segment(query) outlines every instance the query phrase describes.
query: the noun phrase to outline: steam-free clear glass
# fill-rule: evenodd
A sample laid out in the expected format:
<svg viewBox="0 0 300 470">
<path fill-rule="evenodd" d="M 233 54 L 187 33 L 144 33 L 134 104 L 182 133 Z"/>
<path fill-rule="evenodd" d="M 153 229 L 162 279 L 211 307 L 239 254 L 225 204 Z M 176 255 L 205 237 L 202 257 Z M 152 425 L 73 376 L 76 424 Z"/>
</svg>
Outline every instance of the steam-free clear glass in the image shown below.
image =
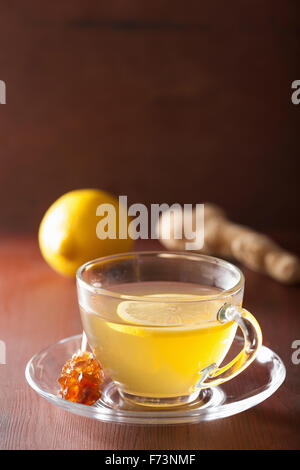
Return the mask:
<svg viewBox="0 0 300 470">
<path fill-rule="evenodd" d="M 260 328 L 254 317 L 242 307 L 244 279 L 240 270 L 228 262 L 211 257 L 187 253 L 144 252 L 117 255 L 88 262 L 79 269 L 77 275 L 78 298 L 83 326 L 90 346 L 107 373 L 116 385 L 122 397 L 139 405 L 162 407 L 178 406 L 194 401 L 200 390 L 220 384 L 231 379 L 247 367 L 255 358 L 262 341 Z M 244 334 L 244 346 L 241 352 L 225 366 L 221 366 L 230 348 L 238 325 Z M 137 318 L 126 314 L 132 312 L 138 312 Z"/>
</svg>

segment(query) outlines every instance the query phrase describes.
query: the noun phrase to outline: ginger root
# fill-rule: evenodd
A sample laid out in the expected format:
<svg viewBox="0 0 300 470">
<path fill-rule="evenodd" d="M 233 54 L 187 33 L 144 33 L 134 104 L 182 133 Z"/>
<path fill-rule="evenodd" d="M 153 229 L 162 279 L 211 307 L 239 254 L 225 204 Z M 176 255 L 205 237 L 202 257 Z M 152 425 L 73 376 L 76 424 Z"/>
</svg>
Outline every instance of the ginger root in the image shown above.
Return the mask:
<svg viewBox="0 0 300 470">
<path fill-rule="evenodd" d="M 227 258 L 232 258 L 249 268 L 258 272 L 264 273 L 283 283 L 290 284 L 300 281 L 300 261 L 297 256 L 284 250 L 269 237 L 254 230 L 248 227 L 234 223 L 227 219 L 226 215 L 222 208 L 214 204 L 206 203 L 204 206 L 204 246 L 199 252 Z M 166 239 L 161 236 L 164 224 L 167 219 L 164 219 L 164 212 L 160 218 L 158 231 L 160 235 L 160 241 L 167 248 L 173 250 L 185 250 L 186 239 L 174 239 L 175 224 L 181 222 L 181 218 L 173 214 L 170 233 L 170 238 Z M 191 217 L 195 218 L 195 213 L 191 212 Z"/>
</svg>

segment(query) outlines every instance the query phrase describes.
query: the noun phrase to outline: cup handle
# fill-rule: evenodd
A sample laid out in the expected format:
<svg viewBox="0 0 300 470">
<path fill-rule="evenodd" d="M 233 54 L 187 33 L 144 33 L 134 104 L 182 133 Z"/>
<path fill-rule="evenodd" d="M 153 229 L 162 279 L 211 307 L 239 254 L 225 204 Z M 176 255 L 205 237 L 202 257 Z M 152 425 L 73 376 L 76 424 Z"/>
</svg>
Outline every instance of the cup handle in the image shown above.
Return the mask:
<svg viewBox="0 0 300 470">
<path fill-rule="evenodd" d="M 226 365 L 220 368 L 216 364 L 212 364 L 203 370 L 201 378 L 196 387 L 201 389 L 213 386 L 216 386 L 231 379 L 240 373 L 250 365 L 254 360 L 262 343 L 262 335 L 260 327 L 254 316 L 252 314 L 242 307 L 230 304 L 224 304 L 218 312 L 217 317 L 218 321 L 223 324 L 232 321 L 236 322 L 242 331 L 244 336 L 244 346 L 241 352 L 230 362 Z"/>
</svg>

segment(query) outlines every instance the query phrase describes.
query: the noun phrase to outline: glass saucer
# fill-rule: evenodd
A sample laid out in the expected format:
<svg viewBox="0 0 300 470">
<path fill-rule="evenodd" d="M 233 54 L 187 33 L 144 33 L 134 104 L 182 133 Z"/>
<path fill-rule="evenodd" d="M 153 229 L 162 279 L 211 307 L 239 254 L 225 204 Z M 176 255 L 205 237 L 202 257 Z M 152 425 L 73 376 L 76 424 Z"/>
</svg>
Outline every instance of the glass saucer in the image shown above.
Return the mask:
<svg viewBox="0 0 300 470">
<path fill-rule="evenodd" d="M 25 372 L 26 379 L 31 387 L 43 397 L 54 404 L 72 413 L 107 422 L 111 422 L 135 424 L 171 424 L 194 423 L 222 418 L 236 414 L 253 407 L 271 396 L 284 381 L 286 373 L 285 367 L 280 357 L 269 348 L 262 346 L 255 360 L 248 369 L 232 380 L 220 386 L 202 390 L 195 400 L 187 405 L 169 409 L 149 408 L 132 404 L 120 396 L 114 384 L 110 379 L 106 379 L 103 388 L 102 396 L 95 405 L 89 406 L 75 403 L 64 400 L 58 395 L 59 385 L 57 381 L 64 363 L 80 348 L 82 334 L 59 341 L 33 356 L 27 364 Z M 243 345 L 243 339 L 237 336 L 233 345 L 240 350 Z"/>
</svg>

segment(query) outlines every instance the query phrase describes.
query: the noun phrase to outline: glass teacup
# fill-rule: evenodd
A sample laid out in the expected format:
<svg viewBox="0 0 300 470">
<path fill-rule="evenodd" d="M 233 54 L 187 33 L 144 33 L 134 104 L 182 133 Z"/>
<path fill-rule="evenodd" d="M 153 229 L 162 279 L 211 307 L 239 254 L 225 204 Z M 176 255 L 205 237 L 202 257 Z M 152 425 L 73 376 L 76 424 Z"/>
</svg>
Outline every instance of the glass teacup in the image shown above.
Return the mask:
<svg viewBox="0 0 300 470">
<path fill-rule="evenodd" d="M 262 341 L 261 330 L 255 318 L 242 305 L 245 278 L 239 269 L 226 261 L 211 257 L 192 253 L 154 252 L 141 252 L 117 255 L 90 261 L 79 268 L 77 275 L 78 297 L 83 327 L 91 349 L 124 398 L 140 405 L 169 407 L 188 403 L 194 400 L 202 389 L 215 386 L 231 379 L 248 367 L 255 358 Z M 244 349 L 224 367 L 222 363 L 232 344 L 238 325 L 244 334 Z"/>
</svg>

